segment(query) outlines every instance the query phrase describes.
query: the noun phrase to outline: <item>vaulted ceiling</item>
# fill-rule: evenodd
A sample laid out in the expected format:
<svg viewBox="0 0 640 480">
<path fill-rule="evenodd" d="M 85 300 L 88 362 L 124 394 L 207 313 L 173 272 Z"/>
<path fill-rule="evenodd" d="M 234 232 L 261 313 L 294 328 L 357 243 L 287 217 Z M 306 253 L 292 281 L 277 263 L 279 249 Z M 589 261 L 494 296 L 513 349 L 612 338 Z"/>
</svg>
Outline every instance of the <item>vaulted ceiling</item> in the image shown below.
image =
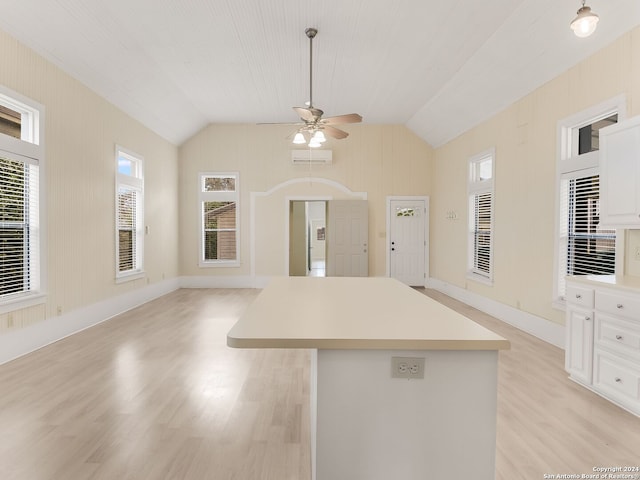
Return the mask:
<svg viewBox="0 0 640 480">
<path fill-rule="evenodd" d="M 486 119 L 640 24 L 640 0 L 590 0 L 586 2 L 601 19 L 595 35 L 585 39 L 576 38 L 568 28 L 581 2 L 575 0 L 194 0 L 1 0 L 0 5 L 0 27 L 166 139 L 178 145 L 209 123 L 297 122 L 292 106 L 302 106 L 309 96 L 309 41 L 303 32 L 307 26 L 320 30 L 314 42 L 314 103 L 329 115 L 358 112 L 366 123 L 405 124 L 433 146 L 439 146 Z"/>
</svg>

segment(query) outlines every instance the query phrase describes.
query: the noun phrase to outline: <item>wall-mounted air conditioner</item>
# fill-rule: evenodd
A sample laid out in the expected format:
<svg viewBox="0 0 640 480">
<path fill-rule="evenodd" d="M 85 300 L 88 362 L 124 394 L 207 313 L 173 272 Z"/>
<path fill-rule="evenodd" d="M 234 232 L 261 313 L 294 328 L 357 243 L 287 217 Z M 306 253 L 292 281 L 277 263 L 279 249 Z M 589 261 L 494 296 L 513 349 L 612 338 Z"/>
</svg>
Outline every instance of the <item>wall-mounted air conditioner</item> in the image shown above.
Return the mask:
<svg viewBox="0 0 640 480">
<path fill-rule="evenodd" d="M 293 149 L 291 153 L 292 164 L 297 165 L 322 164 L 329 165 L 327 164 L 332 164 L 332 150 L 312 149 Z"/>
</svg>

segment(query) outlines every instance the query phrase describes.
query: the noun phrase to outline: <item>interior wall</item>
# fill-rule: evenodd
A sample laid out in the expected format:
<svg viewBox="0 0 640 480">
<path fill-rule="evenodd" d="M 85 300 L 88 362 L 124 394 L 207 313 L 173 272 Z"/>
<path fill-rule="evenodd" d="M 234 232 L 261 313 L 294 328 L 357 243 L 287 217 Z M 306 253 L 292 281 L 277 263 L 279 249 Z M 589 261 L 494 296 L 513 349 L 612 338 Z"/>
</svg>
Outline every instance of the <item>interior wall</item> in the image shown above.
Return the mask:
<svg viewBox="0 0 640 480">
<path fill-rule="evenodd" d="M 307 203 L 308 213 L 308 218 L 311 236 L 310 240 L 311 256 L 311 261 L 326 261 L 326 246 L 325 239 L 319 236 L 318 230 L 323 228 L 326 236 L 326 202 L 313 201 Z"/>
<path fill-rule="evenodd" d="M 0 332 L 17 329 L 157 282 L 178 276 L 178 239 L 176 229 L 178 218 L 177 148 L 149 130 L 52 64 L 0 30 L 0 84 L 43 105 L 45 109 L 46 218 L 48 286 L 46 304 L 0 315 Z M 145 157 L 145 221 L 149 232 L 145 237 L 145 278 L 120 284 L 115 283 L 115 148 L 116 143 Z"/>
<path fill-rule="evenodd" d="M 251 276 L 250 220 L 250 192 L 265 192 L 290 180 L 317 177 L 337 182 L 353 192 L 366 192 L 369 203 L 369 236 L 370 244 L 369 271 L 372 276 L 385 276 L 386 220 L 386 195 L 429 195 L 431 191 L 432 163 L 433 151 L 429 145 L 402 125 L 348 125 L 343 128 L 350 133 L 349 138 L 340 141 L 328 140 L 325 148 L 332 149 L 334 162 L 330 165 L 294 166 L 291 162 L 291 127 L 274 125 L 209 125 L 179 148 L 180 168 L 180 273 L 185 276 Z M 240 176 L 240 267 L 198 267 L 199 220 L 198 195 L 198 172 L 214 172 L 238 171 Z M 267 209 L 263 202 L 256 205 L 255 222 L 272 226 L 256 237 L 256 252 L 266 248 L 269 253 L 268 258 L 257 258 L 254 273 L 267 276 L 283 274 L 286 238 L 288 234 L 282 226 L 287 209 L 278 202 Z M 323 184 L 310 181 L 297 184 L 286 194 L 299 199 L 313 199 L 326 194 Z"/>
<path fill-rule="evenodd" d="M 451 284 L 557 323 L 564 323 L 564 312 L 552 307 L 554 247 L 555 243 L 557 127 L 560 120 L 621 94 L 626 95 L 628 116 L 640 114 L 640 28 L 624 35 L 615 42 L 546 84 L 477 127 L 436 150 L 434 166 L 431 225 L 431 276 Z M 495 172 L 494 283 L 491 287 L 466 278 L 467 252 L 467 162 L 470 157 L 490 147 L 496 147 Z M 640 235 L 627 235 L 626 258 L 640 243 Z M 628 273 L 640 275 L 640 268 L 630 269 L 627 261 Z"/>
<path fill-rule="evenodd" d="M 306 206 L 304 201 L 290 201 L 290 206 L 289 233 L 290 231 L 289 246 L 289 276 L 306 276 L 307 272 L 307 236 L 306 213 Z"/>
</svg>

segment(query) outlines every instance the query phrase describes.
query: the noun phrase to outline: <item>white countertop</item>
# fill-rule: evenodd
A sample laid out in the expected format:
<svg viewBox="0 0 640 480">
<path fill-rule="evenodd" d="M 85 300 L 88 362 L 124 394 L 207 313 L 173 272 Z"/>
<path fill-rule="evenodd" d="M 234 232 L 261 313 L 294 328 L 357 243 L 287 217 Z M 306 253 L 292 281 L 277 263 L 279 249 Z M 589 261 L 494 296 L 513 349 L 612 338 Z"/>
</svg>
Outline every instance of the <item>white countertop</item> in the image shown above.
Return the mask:
<svg viewBox="0 0 640 480">
<path fill-rule="evenodd" d="M 507 340 L 430 298 L 391 278 L 375 277 L 359 278 L 337 277 L 324 278 L 304 277 L 281 277 L 272 279 L 227 335 L 227 345 L 237 348 L 307 348 L 330 349 L 389 349 L 412 350 L 491 350 L 508 349 L 510 345 Z"/>
<path fill-rule="evenodd" d="M 583 284 L 599 287 L 606 287 L 640 293 L 640 277 L 619 275 L 575 275 L 566 277 L 567 281 L 577 282 Z"/>
</svg>

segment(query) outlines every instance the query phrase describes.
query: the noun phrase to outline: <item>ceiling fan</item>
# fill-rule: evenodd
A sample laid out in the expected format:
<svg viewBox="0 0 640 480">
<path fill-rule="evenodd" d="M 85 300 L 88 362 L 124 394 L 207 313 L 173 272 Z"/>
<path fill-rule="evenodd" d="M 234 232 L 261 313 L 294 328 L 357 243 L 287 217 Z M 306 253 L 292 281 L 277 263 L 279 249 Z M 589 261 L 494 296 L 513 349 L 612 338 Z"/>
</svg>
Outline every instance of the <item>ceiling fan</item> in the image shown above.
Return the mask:
<svg viewBox="0 0 640 480">
<path fill-rule="evenodd" d="M 294 137 L 293 144 L 307 144 L 312 148 L 318 148 L 326 139 L 325 135 L 337 139 L 342 139 L 348 137 L 348 133 L 334 126 L 336 125 L 361 122 L 362 118 L 359 114 L 355 113 L 323 118 L 321 116 L 325 113 L 320 109 L 315 107 L 313 103 L 313 72 L 312 68 L 313 62 L 313 40 L 319 31 L 315 28 L 308 28 L 304 31 L 310 42 L 309 94 L 309 100 L 306 107 L 293 107 L 293 109 L 299 116 L 303 123 L 296 125 L 301 125 Z"/>
</svg>

